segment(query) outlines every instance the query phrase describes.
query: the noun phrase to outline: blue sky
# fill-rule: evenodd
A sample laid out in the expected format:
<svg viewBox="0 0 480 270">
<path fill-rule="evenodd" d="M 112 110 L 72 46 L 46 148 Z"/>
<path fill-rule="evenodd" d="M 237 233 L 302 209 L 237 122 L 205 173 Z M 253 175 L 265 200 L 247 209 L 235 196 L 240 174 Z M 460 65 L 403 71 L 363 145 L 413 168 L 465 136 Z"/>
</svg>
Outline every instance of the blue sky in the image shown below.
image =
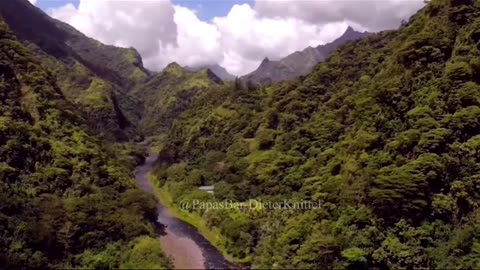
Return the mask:
<svg viewBox="0 0 480 270">
<path fill-rule="evenodd" d="M 73 3 L 76 5 L 78 5 L 79 0 L 38 0 L 36 4 L 39 7 L 45 11 L 46 11 L 50 8 L 53 8 L 62 6 L 68 3 Z"/>
<path fill-rule="evenodd" d="M 254 0 L 172 0 L 173 3 L 179 5 L 198 11 L 198 15 L 201 20 L 205 21 L 209 21 L 216 16 L 223 16 L 227 15 L 233 5 L 238 4 L 242 4 L 246 3 L 253 6 Z M 68 3 L 73 3 L 76 7 L 80 0 L 38 0 L 37 5 L 39 7 L 46 11 L 51 8 L 62 6 Z"/>
<path fill-rule="evenodd" d="M 242 4 L 247 3 L 253 5 L 254 0 L 194 0 L 173 0 L 173 3 L 193 9 L 198 11 L 198 15 L 200 19 L 206 21 L 210 21 L 213 17 L 218 16 L 223 16 L 227 15 L 233 5 L 238 4 Z"/>
</svg>

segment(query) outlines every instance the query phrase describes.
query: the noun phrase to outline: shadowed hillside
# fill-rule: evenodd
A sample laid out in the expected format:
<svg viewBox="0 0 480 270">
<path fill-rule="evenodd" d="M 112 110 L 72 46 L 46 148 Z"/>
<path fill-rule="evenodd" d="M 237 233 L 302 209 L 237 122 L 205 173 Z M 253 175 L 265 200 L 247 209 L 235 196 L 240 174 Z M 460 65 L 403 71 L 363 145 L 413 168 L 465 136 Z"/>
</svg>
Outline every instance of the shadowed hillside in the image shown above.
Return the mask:
<svg viewBox="0 0 480 270">
<path fill-rule="evenodd" d="M 132 178 L 132 172 L 137 162 L 127 154 L 138 151 L 126 146 L 106 144 L 93 135 L 83 112 L 65 98 L 53 74 L 45 70 L 40 59 L 19 41 L 0 18 L 0 214 L 0 268 L 10 269 L 107 268 L 119 268 L 170 267 L 170 263 L 159 248 L 159 241 L 155 239 L 156 201 L 150 196 L 137 189 Z M 155 252 L 151 260 L 140 259 L 149 247 L 148 253 Z"/>
<path fill-rule="evenodd" d="M 137 84 L 145 81 L 149 77 L 148 73 L 143 67 L 141 58 L 136 50 L 119 48 L 105 45 L 88 37 L 66 24 L 51 18 L 25 0 L 6 0 L 0 2 L 0 14 L 18 38 L 36 54 L 42 62 L 57 78 L 58 83 L 62 91 L 69 100 L 81 106 L 88 114 L 94 129 L 108 137 L 123 140 L 131 139 L 137 136 L 134 125 L 131 120 L 135 118 L 137 103 L 126 96 L 126 92 Z"/>
</svg>

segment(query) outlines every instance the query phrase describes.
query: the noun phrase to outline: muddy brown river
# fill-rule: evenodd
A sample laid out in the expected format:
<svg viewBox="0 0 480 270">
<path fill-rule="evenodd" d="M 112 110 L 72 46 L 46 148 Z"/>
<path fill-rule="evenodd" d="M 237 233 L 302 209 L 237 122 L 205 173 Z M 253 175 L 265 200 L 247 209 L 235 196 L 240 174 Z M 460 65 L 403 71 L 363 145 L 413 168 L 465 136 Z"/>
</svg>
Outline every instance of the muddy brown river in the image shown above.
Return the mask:
<svg viewBox="0 0 480 270">
<path fill-rule="evenodd" d="M 237 269 L 241 268 L 227 261 L 219 251 L 212 245 L 199 233 L 197 229 L 189 224 L 182 221 L 171 214 L 168 209 L 159 204 L 157 206 L 158 218 L 158 222 L 161 228 L 159 235 L 164 252 L 173 259 L 174 265 L 176 269 Z M 153 170 L 154 165 L 158 158 L 158 154 L 150 151 L 149 155 L 143 165 L 137 167 L 135 174 L 136 180 L 143 190 L 153 194 L 153 189 L 148 178 L 149 173 Z"/>
</svg>

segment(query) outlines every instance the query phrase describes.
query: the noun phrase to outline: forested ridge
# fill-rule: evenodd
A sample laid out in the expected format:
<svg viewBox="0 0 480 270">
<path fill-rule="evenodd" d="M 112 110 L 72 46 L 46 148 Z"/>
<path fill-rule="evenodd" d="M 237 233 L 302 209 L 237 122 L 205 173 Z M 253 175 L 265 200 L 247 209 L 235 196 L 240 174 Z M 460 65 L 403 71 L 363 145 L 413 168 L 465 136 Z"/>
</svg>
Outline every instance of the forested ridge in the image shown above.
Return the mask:
<svg viewBox="0 0 480 270">
<path fill-rule="evenodd" d="M 128 95 L 129 91 L 137 85 L 143 83 L 151 74 L 143 67 L 142 60 L 138 52 L 132 48 L 121 48 L 105 45 L 84 35 L 72 27 L 49 16 L 36 7 L 30 4 L 28 0 L 6 0 L 0 2 L 0 14 L 18 39 L 35 54 L 45 68 L 49 70 L 56 79 L 58 85 L 67 99 L 78 106 L 88 115 L 90 128 L 99 135 L 109 140 L 119 140 L 140 139 L 140 135 L 134 126 L 139 118 L 138 112 L 139 102 Z"/>
<path fill-rule="evenodd" d="M 137 163 L 132 154 L 141 156 L 141 152 L 129 146 L 113 145 L 105 143 L 96 137 L 88 124 L 88 115 L 71 102 L 66 100 L 53 75 L 43 67 L 39 58 L 17 40 L 6 24 L 0 20 L 0 179 L 0 269 L 88 268 L 151 268 L 170 267 L 170 261 L 165 257 L 155 236 L 156 204 L 154 199 L 136 188 L 132 173 Z"/>
<path fill-rule="evenodd" d="M 286 200 L 320 202 L 320 208 L 309 210 L 190 210 L 223 236 L 220 245 L 234 258 L 251 263 L 253 268 L 350 269 L 377 268 L 457 268 L 474 269 L 480 267 L 480 155 L 480 2 L 471 0 L 433 0 L 397 30 L 381 32 L 343 45 L 308 75 L 297 80 L 269 85 L 222 81 L 208 70 L 190 72 L 174 63 L 158 74 L 152 74 L 143 68 L 140 57 L 134 49 L 121 49 L 97 43 L 64 24 L 49 18 L 24 0 L 0 1 L 0 11 L 7 23 L 0 22 L 0 241 L 0 268 L 163 268 L 172 266 L 155 238 L 156 203 L 153 197 L 138 190 L 133 181 L 132 171 L 142 158 L 142 149 L 119 141 L 138 140 L 145 134 L 161 156 L 153 175 L 154 182 L 170 194 L 175 204 L 191 200 L 247 202 L 252 199 L 264 202 L 276 202 Z M 39 31 L 29 32 L 12 9 L 26 9 Z M 198 190 L 201 185 L 215 185 L 214 195 Z"/>
<path fill-rule="evenodd" d="M 223 245 L 236 258 L 250 258 L 253 267 L 264 268 L 480 268 L 479 186 L 480 79 L 480 2 L 465 0 L 432 0 L 398 30 L 382 32 L 344 45 L 310 74 L 300 80 L 266 86 L 243 85 L 239 82 L 201 93 L 174 123 L 161 150 L 162 164 L 157 167 L 155 174 L 158 184 L 171 192 L 176 203 L 196 199 L 209 201 L 232 200 L 242 202 L 252 199 L 264 201 L 280 201 L 284 199 L 320 201 L 322 208 L 306 211 L 272 211 L 196 210 L 211 228 L 217 228 L 227 239 Z M 215 184 L 215 195 L 209 195 L 197 190 L 197 186 Z"/>
<path fill-rule="evenodd" d="M 140 101 L 139 112 L 141 116 L 138 126 L 144 135 L 152 137 L 161 140 L 162 135 L 169 131 L 173 123 L 183 112 L 189 108 L 191 102 L 204 92 L 209 92 L 225 83 L 208 69 L 203 69 L 197 72 L 188 71 L 176 63 L 170 63 L 162 72 L 152 76 L 144 83 L 139 85 L 131 90 L 129 94 L 133 99 Z"/>
</svg>

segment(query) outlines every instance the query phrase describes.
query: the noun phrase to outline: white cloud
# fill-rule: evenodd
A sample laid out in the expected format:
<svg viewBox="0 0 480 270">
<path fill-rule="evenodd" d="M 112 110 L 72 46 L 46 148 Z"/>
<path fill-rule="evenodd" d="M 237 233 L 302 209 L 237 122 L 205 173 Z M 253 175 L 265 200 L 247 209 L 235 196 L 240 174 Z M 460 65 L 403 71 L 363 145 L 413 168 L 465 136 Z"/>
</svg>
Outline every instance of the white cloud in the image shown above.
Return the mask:
<svg viewBox="0 0 480 270">
<path fill-rule="evenodd" d="M 174 6 L 175 13 L 174 17 L 174 21 L 177 27 L 177 31 L 176 44 L 172 44 L 160 48 L 155 57 L 145 59 L 145 64 L 156 69 L 160 69 L 172 62 L 177 62 L 183 65 L 191 66 L 212 64 L 220 62 L 223 57 L 219 42 L 220 38 L 220 33 L 217 28 L 213 25 L 199 20 L 194 11 L 188 9 L 180 6 Z"/>
<path fill-rule="evenodd" d="M 280 19 L 262 18 L 248 4 L 242 5 L 235 5 L 227 16 L 219 18 L 215 18 L 213 22 L 218 28 L 221 33 L 221 46 L 224 50 L 225 59 L 222 63 L 228 70 L 237 74 L 243 74 L 255 69 L 263 58 L 278 59 L 298 50 L 301 50 L 309 46 L 315 46 L 331 41 L 343 33 L 347 26 L 344 22 L 330 24 L 318 25 L 310 24 L 294 18 Z"/>
<path fill-rule="evenodd" d="M 134 47 L 140 51 L 143 57 L 147 58 L 156 56 L 161 47 L 170 44 L 175 44 L 177 35 L 177 26 L 173 19 L 175 11 L 169 0 L 161 1 L 137 1 L 133 0 L 117 1 L 81 0 L 77 8 L 71 4 L 55 9 L 50 10 L 50 15 L 55 18 L 62 20 L 70 24 L 88 36 L 95 38 L 105 43 L 126 47 L 130 46 Z"/>
<path fill-rule="evenodd" d="M 29 1 L 31 4 L 36 5 L 37 1 L 38 0 L 29 0 Z"/>
<path fill-rule="evenodd" d="M 381 30 L 398 27 L 402 19 L 406 19 L 414 13 L 424 5 L 423 0 L 320 0 L 298 1 L 272 0 L 258 0 L 255 5 L 255 9 L 263 16 L 274 18 L 297 18 L 313 24 L 323 24 L 331 22 L 344 21 L 349 21 L 362 26 L 372 31 L 376 31 Z"/>
<path fill-rule="evenodd" d="M 50 11 L 51 16 L 66 22 L 88 35 L 105 43 L 126 47 L 136 47 L 143 57 L 145 65 L 150 69 L 159 70 L 174 61 L 182 65 L 196 66 L 206 64 L 219 63 L 234 75 L 242 75 L 254 70 L 264 58 L 278 59 L 298 50 L 332 41 L 343 33 L 348 23 L 364 30 L 376 30 L 396 27 L 403 18 L 410 16 L 421 6 L 422 0 L 349 0 L 275 1 L 271 0 L 265 1 L 257 0 L 254 8 L 246 4 L 233 6 L 229 13 L 223 17 L 216 17 L 210 22 L 201 21 L 197 16 L 197 11 L 174 5 L 168 0 L 156 1 L 138 0 L 115 1 L 97 0 L 81 0 L 78 8 L 70 4 Z"/>
</svg>

